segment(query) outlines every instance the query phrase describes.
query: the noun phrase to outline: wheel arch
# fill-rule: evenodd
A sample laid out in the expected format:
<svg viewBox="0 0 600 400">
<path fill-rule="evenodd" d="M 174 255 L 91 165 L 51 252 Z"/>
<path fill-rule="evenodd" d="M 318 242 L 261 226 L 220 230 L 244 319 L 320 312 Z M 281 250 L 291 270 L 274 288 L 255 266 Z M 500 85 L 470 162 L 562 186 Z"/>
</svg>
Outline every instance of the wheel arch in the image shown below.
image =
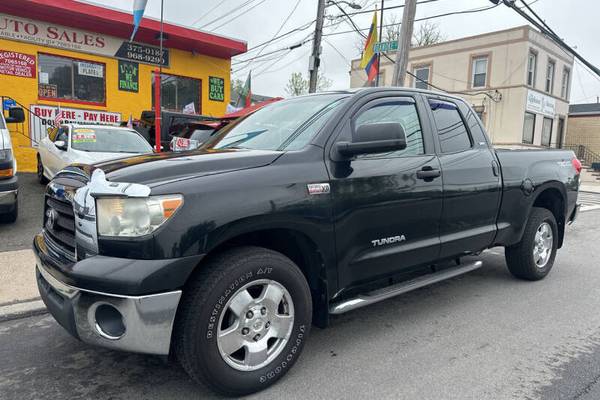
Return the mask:
<svg viewBox="0 0 600 400">
<path fill-rule="evenodd" d="M 567 206 L 567 197 L 565 189 L 563 185 L 557 182 L 551 182 L 540 187 L 532 203 L 531 208 L 535 207 L 544 208 L 550 211 L 554 216 L 557 223 L 559 239 L 558 244 L 558 248 L 561 248 L 564 240 L 564 235 L 566 222 Z"/>
</svg>

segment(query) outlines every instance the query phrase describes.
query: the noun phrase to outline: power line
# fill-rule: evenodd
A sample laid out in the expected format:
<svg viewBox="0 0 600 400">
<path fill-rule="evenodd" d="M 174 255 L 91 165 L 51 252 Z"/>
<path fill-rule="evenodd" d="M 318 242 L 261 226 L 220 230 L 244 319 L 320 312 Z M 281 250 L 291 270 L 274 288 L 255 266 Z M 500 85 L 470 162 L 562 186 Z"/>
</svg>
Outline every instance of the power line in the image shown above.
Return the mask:
<svg viewBox="0 0 600 400">
<path fill-rule="evenodd" d="M 194 26 L 199 23 L 202 19 L 206 17 L 216 9 L 221 6 L 228 0 L 223 0 L 221 1 L 217 1 L 214 7 L 213 7 L 206 12 L 196 20 L 192 23 L 191 22 L 190 26 Z"/>
<path fill-rule="evenodd" d="M 226 16 L 236 11 L 241 9 L 247 5 L 257 0 L 248 0 L 246 1 L 240 5 L 231 9 L 230 10 L 207 23 L 201 26 L 200 29 L 201 29 L 205 28 L 214 23 L 221 20 Z M 218 5 L 222 5 L 222 2 L 218 2 L 221 3 Z"/>
<path fill-rule="evenodd" d="M 297 0 L 294 6 L 290 12 L 279 27 L 270 42 L 260 49 L 259 54 L 255 57 L 259 57 L 263 50 L 264 50 L 272 43 L 274 39 L 281 31 L 285 25 L 289 20 L 296 10 L 301 0 Z"/>
<path fill-rule="evenodd" d="M 241 13 L 234 17 L 231 17 L 228 19 L 223 23 L 213 28 L 210 29 L 214 31 L 215 31 L 221 27 L 226 25 L 232 22 L 242 16 L 246 14 L 252 10 L 266 1 L 267 0 L 261 0 L 256 4 Z"/>
</svg>

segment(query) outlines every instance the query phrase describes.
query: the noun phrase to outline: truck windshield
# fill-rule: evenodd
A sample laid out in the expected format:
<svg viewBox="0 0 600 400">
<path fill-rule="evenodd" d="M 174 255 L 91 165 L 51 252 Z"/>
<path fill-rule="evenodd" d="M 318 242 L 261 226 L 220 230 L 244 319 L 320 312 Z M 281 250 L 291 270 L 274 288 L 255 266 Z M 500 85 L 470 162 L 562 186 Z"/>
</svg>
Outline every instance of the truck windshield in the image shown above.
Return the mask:
<svg viewBox="0 0 600 400">
<path fill-rule="evenodd" d="M 151 153 L 152 149 L 148 142 L 143 139 L 139 134 L 133 131 L 125 129 L 87 128 L 73 128 L 71 136 L 71 147 L 76 150 L 90 152 L 130 153 Z"/>
<path fill-rule="evenodd" d="M 348 96 L 339 94 L 327 94 L 286 100 L 271 104 L 255 112 L 242 120 L 223 129 L 217 139 L 211 142 L 207 147 L 216 149 L 235 148 L 243 148 L 259 150 L 298 150 L 304 147 L 313 137 L 323 125 L 334 110 L 342 104 Z"/>
</svg>

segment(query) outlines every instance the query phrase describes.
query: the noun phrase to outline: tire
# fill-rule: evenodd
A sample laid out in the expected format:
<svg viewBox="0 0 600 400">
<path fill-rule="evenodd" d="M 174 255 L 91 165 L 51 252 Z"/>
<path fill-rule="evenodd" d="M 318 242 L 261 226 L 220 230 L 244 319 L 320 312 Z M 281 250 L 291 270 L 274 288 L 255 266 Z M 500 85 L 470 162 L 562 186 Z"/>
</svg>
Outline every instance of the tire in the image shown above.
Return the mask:
<svg viewBox="0 0 600 400">
<path fill-rule="evenodd" d="M 534 207 L 531 212 L 520 243 L 505 248 L 505 256 L 507 264 L 509 270 L 515 277 L 526 280 L 535 281 L 545 278 L 553 267 L 558 245 L 558 229 L 556 221 L 553 214 L 547 209 Z M 544 232 L 551 232 L 551 238 Z M 538 249 L 547 249 L 541 253 Z M 541 240 L 535 241 L 540 238 L 541 236 Z"/>
<path fill-rule="evenodd" d="M 309 286 L 300 269 L 288 258 L 277 252 L 258 247 L 239 247 L 219 254 L 207 262 L 190 281 L 185 288 L 176 320 L 173 345 L 178 361 L 193 379 L 219 393 L 228 396 L 238 396 L 250 394 L 267 388 L 283 376 L 298 359 L 310 330 L 312 315 L 312 302 Z M 265 293 L 277 294 L 271 298 L 282 298 L 281 302 L 261 300 Z M 267 343 L 270 354 L 258 351 L 251 355 L 249 348 L 263 349 Z M 230 342 L 220 338 L 224 332 L 229 332 Z M 242 340 L 243 344 L 239 351 L 234 351 Z"/>
<path fill-rule="evenodd" d="M 48 183 L 48 179 L 44 176 L 43 169 L 43 165 L 41 159 L 41 158 L 38 153 L 37 158 L 37 178 L 39 183 L 44 185 Z"/>
</svg>

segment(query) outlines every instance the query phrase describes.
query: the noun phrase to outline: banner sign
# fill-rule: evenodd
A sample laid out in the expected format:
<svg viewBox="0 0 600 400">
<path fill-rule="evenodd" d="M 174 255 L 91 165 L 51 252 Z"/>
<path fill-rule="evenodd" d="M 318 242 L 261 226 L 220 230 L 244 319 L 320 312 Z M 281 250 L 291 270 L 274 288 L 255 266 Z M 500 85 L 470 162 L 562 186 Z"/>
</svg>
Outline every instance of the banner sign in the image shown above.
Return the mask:
<svg viewBox="0 0 600 400">
<path fill-rule="evenodd" d="M 209 76 L 209 100 L 219 101 L 224 102 L 224 79 L 222 78 Z"/>
<path fill-rule="evenodd" d="M 111 57 L 121 58 L 144 63 L 159 65 L 161 60 L 160 51 L 157 47 L 125 42 L 119 38 L 40 21 L 0 13 L 0 38 L 19 41 L 68 50 Z M 169 66 L 169 50 L 163 49 L 162 66 Z"/>
<path fill-rule="evenodd" d="M 118 67 L 118 89 L 122 91 L 138 92 L 139 88 L 139 64 L 136 63 L 119 60 Z"/>
<path fill-rule="evenodd" d="M 543 114 L 551 117 L 555 117 L 556 101 L 554 98 L 532 90 L 528 90 L 526 106 L 527 111 L 535 113 Z"/>
<path fill-rule="evenodd" d="M 105 125 L 119 125 L 121 121 L 121 114 L 119 113 L 82 109 L 65 108 L 61 106 L 60 110 L 62 115 L 62 123 L 69 123 L 100 124 Z M 30 110 L 36 117 L 29 117 L 29 134 L 32 139 L 32 146 L 37 148 L 37 143 L 47 136 L 47 129 L 53 126 L 54 120 L 58 111 L 58 107 L 34 104 L 30 106 Z"/>
<path fill-rule="evenodd" d="M 36 60 L 35 56 L 16 52 L 0 50 L 0 74 L 22 77 L 31 78 L 36 78 Z"/>
<path fill-rule="evenodd" d="M 161 58 L 160 48 L 158 47 L 129 42 L 123 42 L 115 54 L 115 57 L 127 60 L 156 65 L 169 66 L 169 52 L 167 49 L 163 49 Z"/>
</svg>

